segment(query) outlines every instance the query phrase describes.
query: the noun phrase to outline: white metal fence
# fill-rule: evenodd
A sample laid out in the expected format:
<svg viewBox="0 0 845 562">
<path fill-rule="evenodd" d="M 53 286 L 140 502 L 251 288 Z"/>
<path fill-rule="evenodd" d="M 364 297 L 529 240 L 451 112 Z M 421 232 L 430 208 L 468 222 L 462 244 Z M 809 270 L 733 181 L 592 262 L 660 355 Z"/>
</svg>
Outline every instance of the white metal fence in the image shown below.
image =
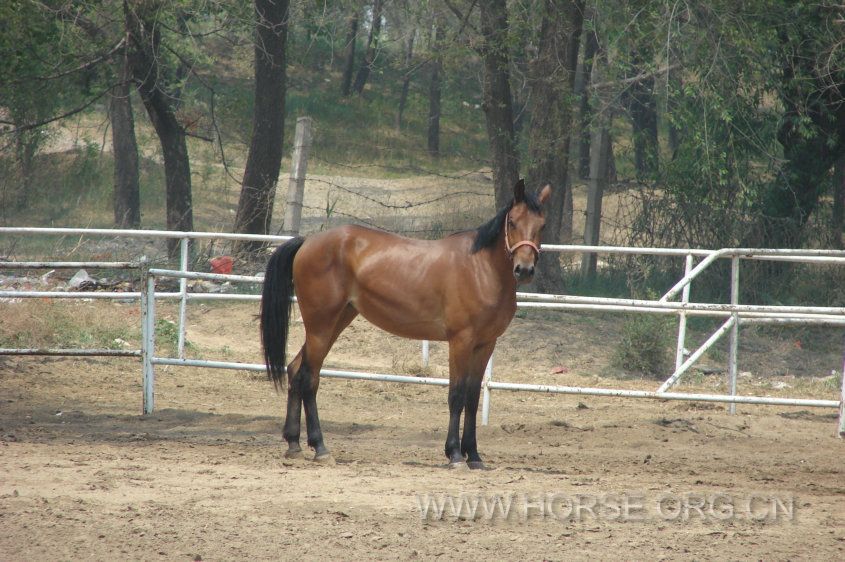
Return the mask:
<svg viewBox="0 0 845 562">
<path fill-rule="evenodd" d="M 754 249 L 722 249 L 718 250 L 544 245 L 543 251 L 649 255 L 684 258 L 685 275 L 658 300 L 600 298 L 518 292 L 518 307 L 525 308 L 629 312 L 678 315 L 678 332 L 674 372 L 654 391 L 648 391 L 510 383 L 493 380 L 492 358 L 482 383 L 482 424 L 488 424 L 492 390 L 504 390 L 652 399 L 706 401 L 728 403 L 732 413 L 737 403 L 840 408 L 838 436 L 845 437 L 845 373 L 842 379 L 841 400 L 829 400 L 737 395 L 737 355 L 740 325 L 759 323 L 845 325 L 845 307 L 743 305 L 739 303 L 739 260 L 764 260 L 827 264 L 845 264 L 845 251 L 826 250 Z M 143 378 L 143 411 L 147 414 L 153 412 L 155 365 L 166 365 L 263 371 L 264 365 L 185 358 L 185 319 L 187 303 L 193 300 L 260 300 L 260 295 L 192 293 L 187 291 L 187 280 L 192 279 L 232 282 L 262 283 L 263 277 L 189 272 L 188 245 L 191 240 L 225 240 L 283 242 L 290 237 L 200 232 L 92 229 L 0 227 L 0 235 L 26 236 L 31 235 L 128 237 L 154 239 L 177 239 L 181 241 L 179 270 L 153 268 L 143 259 L 136 262 L 0 262 L 0 269 L 74 268 L 79 267 L 138 270 L 143 280 L 140 292 L 0 291 L 0 298 L 86 298 L 139 300 L 142 314 L 142 344 L 139 350 L 0 348 L 0 355 L 20 355 L 125 356 L 141 358 Z M 668 392 L 685 372 L 717 341 L 726 334 L 730 339 L 728 362 L 729 394 L 701 394 Z M 719 259 L 731 259 L 731 303 L 695 303 L 689 301 L 689 289 L 692 281 Z M 155 302 L 162 299 L 179 300 L 177 357 L 157 357 L 155 351 Z M 323 369 L 320 374 L 326 377 L 447 386 L 449 379 Z M 689 316 L 721 317 L 726 320 L 698 349 L 685 356 L 686 323 Z M 157 278 L 179 279 L 179 292 L 154 291 Z M 428 342 L 423 342 L 424 363 L 428 361 Z"/>
</svg>

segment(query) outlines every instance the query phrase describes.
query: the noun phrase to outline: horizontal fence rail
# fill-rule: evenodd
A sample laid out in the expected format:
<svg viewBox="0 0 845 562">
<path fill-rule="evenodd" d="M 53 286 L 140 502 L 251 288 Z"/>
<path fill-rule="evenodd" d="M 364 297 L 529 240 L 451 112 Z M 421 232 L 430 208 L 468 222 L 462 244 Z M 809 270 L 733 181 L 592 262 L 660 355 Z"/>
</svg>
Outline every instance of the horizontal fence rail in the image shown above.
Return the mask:
<svg viewBox="0 0 845 562">
<path fill-rule="evenodd" d="M 736 395 L 736 356 L 739 325 L 755 323 L 845 325 L 845 307 L 751 305 L 738 303 L 739 260 L 761 260 L 824 264 L 845 264 L 845 250 L 765 249 L 729 248 L 720 250 L 622 247 L 575 245 L 543 245 L 542 250 L 566 253 L 594 253 L 628 255 L 647 255 L 686 258 L 685 274 L 658 300 L 605 298 L 517 292 L 519 308 L 672 314 L 679 317 L 678 343 L 675 370 L 655 391 L 540 385 L 494 381 L 491 360 L 483 380 L 482 424 L 488 424 L 491 390 L 502 390 L 595 396 L 720 402 L 729 404 L 732 412 L 735 404 L 762 404 L 811 407 L 840 407 L 838 436 L 845 436 L 845 373 L 840 401 Z M 104 236 L 117 238 L 176 239 L 180 241 L 180 270 L 149 267 L 148 261 L 0 261 L 0 269 L 66 269 L 79 268 L 135 271 L 142 275 L 141 291 L 42 291 L 0 290 L 0 299 L 9 300 L 24 298 L 105 299 L 140 302 L 142 322 L 142 349 L 106 349 L 0 348 L 0 355 L 28 355 L 140 357 L 143 369 L 144 413 L 152 413 L 154 403 L 154 365 L 233 369 L 264 371 L 263 365 L 184 358 L 186 305 L 190 301 L 258 301 L 261 297 L 257 294 L 188 292 L 187 280 L 262 284 L 264 277 L 188 271 L 188 245 L 191 240 L 215 240 L 281 243 L 291 236 L 247 235 L 228 233 L 147 230 L 60 228 L 0 227 L 0 235 Z M 729 379 L 730 395 L 669 392 L 671 388 L 707 349 L 726 334 L 730 336 Z M 712 264 L 721 259 L 731 259 L 731 303 L 689 303 L 689 288 L 692 282 Z M 155 356 L 155 300 L 178 300 L 180 304 L 178 354 L 175 358 Z M 448 379 L 329 369 L 322 369 L 321 374 L 326 377 L 441 386 L 448 386 Z M 721 317 L 726 321 L 693 353 L 684 351 L 687 316 Z M 179 291 L 155 291 L 155 281 L 157 277 L 179 279 Z M 423 341 L 423 363 L 428 365 L 429 345 Z"/>
</svg>

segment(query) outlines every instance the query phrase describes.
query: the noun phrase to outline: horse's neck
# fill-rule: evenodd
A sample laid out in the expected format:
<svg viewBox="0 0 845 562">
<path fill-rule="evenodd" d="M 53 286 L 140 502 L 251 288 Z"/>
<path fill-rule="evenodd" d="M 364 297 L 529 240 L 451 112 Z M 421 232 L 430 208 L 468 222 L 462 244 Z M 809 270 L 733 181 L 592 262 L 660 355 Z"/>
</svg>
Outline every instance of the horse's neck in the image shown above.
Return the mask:
<svg viewBox="0 0 845 562">
<path fill-rule="evenodd" d="M 515 298 L 517 284 L 513 272 L 513 262 L 508 253 L 505 246 L 505 235 L 503 230 L 500 234 L 495 244 L 487 250 L 489 263 L 493 269 L 502 288 L 505 297 L 511 297 Z"/>
</svg>

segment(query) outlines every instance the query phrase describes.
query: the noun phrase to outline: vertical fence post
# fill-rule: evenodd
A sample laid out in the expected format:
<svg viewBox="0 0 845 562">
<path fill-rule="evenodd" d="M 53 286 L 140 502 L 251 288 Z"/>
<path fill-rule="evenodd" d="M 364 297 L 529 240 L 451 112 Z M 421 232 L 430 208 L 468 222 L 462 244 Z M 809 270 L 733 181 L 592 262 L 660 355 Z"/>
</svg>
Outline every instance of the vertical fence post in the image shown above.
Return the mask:
<svg viewBox="0 0 845 562">
<path fill-rule="evenodd" d="M 845 439 L 845 359 L 843 359 L 842 379 L 841 384 L 841 390 L 839 412 L 839 418 L 838 437 L 844 439 Z"/>
<path fill-rule="evenodd" d="M 685 312 L 681 311 L 679 315 L 678 333 L 676 350 L 675 371 L 678 371 L 684 361 L 685 340 L 686 332 L 687 316 Z M 682 303 L 689 303 L 690 290 L 691 282 L 683 287 L 682 296 Z M 692 254 L 687 254 L 685 264 L 685 277 L 689 274 L 692 268 L 693 260 Z"/>
<path fill-rule="evenodd" d="M 737 372 L 739 325 L 738 313 L 734 310 L 731 315 L 734 320 L 730 333 L 729 350 L 729 377 L 730 395 L 735 397 L 737 386 Z M 734 255 L 731 259 L 731 304 L 735 305 L 739 304 L 739 256 Z M 735 414 L 736 410 L 736 403 L 729 403 L 729 414 Z"/>
<path fill-rule="evenodd" d="M 422 340 L 422 363 L 423 367 L 428 367 L 430 358 L 430 344 L 429 340 Z"/>
<path fill-rule="evenodd" d="M 155 278 L 149 274 L 147 263 L 143 262 L 142 269 L 141 305 L 142 317 L 142 340 L 141 344 L 143 397 L 142 402 L 142 414 L 147 415 L 152 414 L 154 407 L 154 370 L 152 361 L 155 351 L 154 347 L 155 339 Z"/>
<path fill-rule="evenodd" d="M 590 176 L 588 184 L 587 202 L 585 216 L 584 245 L 596 246 L 600 244 L 601 213 L 603 193 L 607 186 L 607 166 L 611 148 L 611 141 L 607 126 L 609 117 L 603 116 L 591 134 L 591 141 Z M 583 279 L 591 278 L 596 274 L 597 264 L 597 254 L 593 252 L 584 252 L 582 256 L 580 274 Z M 601 115 L 606 114 L 608 110 L 604 110 Z"/>
<path fill-rule="evenodd" d="M 300 229 L 305 179 L 307 172 L 307 161 L 312 139 L 312 118 L 306 116 L 297 119 L 287 198 L 283 226 L 283 232 L 288 235 L 295 235 L 299 234 Z"/>
<path fill-rule="evenodd" d="M 187 282 L 187 278 L 180 278 L 180 303 L 179 314 L 178 337 L 178 356 L 181 360 L 185 358 L 184 347 L 185 347 L 186 327 Z M 182 238 L 180 242 L 180 271 L 184 272 L 188 272 L 188 260 L 189 238 Z"/>
<path fill-rule="evenodd" d="M 482 417 L 481 426 L 487 426 L 489 422 L 489 415 L 491 394 L 489 384 L 492 380 L 493 370 L 493 358 L 492 354 L 487 364 L 482 382 Z"/>
</svg>

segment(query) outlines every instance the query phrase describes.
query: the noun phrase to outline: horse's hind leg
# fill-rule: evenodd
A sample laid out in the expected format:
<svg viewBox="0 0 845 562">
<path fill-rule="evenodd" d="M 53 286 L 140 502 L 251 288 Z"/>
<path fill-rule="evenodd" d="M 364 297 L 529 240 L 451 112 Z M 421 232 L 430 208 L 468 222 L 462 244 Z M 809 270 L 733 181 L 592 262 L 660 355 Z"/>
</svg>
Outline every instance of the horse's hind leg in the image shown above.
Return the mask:
<svg viewBox="0 0 845 562">
<path fill-rule="evenodd" d="M 339 335 L 357 316 L 357 310 L 350 305 L 345 305 L 342 310 L 327 321 L 326 316 L 321 314 L 323 322 L 306 322 L 306 341 L 300 353 L 301 360 L 296 373 L 291 382 L 291 387 L 296 387 L 305 411 L 308 445 L 315 450 L 315 460 L 319 462 L 331 462 L 332 458 L 324 442 L 319 420 L 316 397 L 319 386 L 319 373 L 326 356 Z M 298 432 L 296 441 L 298 446 Z"/>
<path fill-rule="evenodd" d="M 303 350 L 300 351 L 291 363 L 287 366 L 288 376 L 288 390 L 286 415 L 283 432 L 283 436 L 288 444 L 288 449 L 285 454 L 285 458 L 301 458 L 303 455 L 301 447 L 299 442 L 300 438 L 300 434 L 302 403 L 302 398 L 300 392 L 300 384 L 293 382 L 302 362 L 302 356 Z"/>
</svg>

